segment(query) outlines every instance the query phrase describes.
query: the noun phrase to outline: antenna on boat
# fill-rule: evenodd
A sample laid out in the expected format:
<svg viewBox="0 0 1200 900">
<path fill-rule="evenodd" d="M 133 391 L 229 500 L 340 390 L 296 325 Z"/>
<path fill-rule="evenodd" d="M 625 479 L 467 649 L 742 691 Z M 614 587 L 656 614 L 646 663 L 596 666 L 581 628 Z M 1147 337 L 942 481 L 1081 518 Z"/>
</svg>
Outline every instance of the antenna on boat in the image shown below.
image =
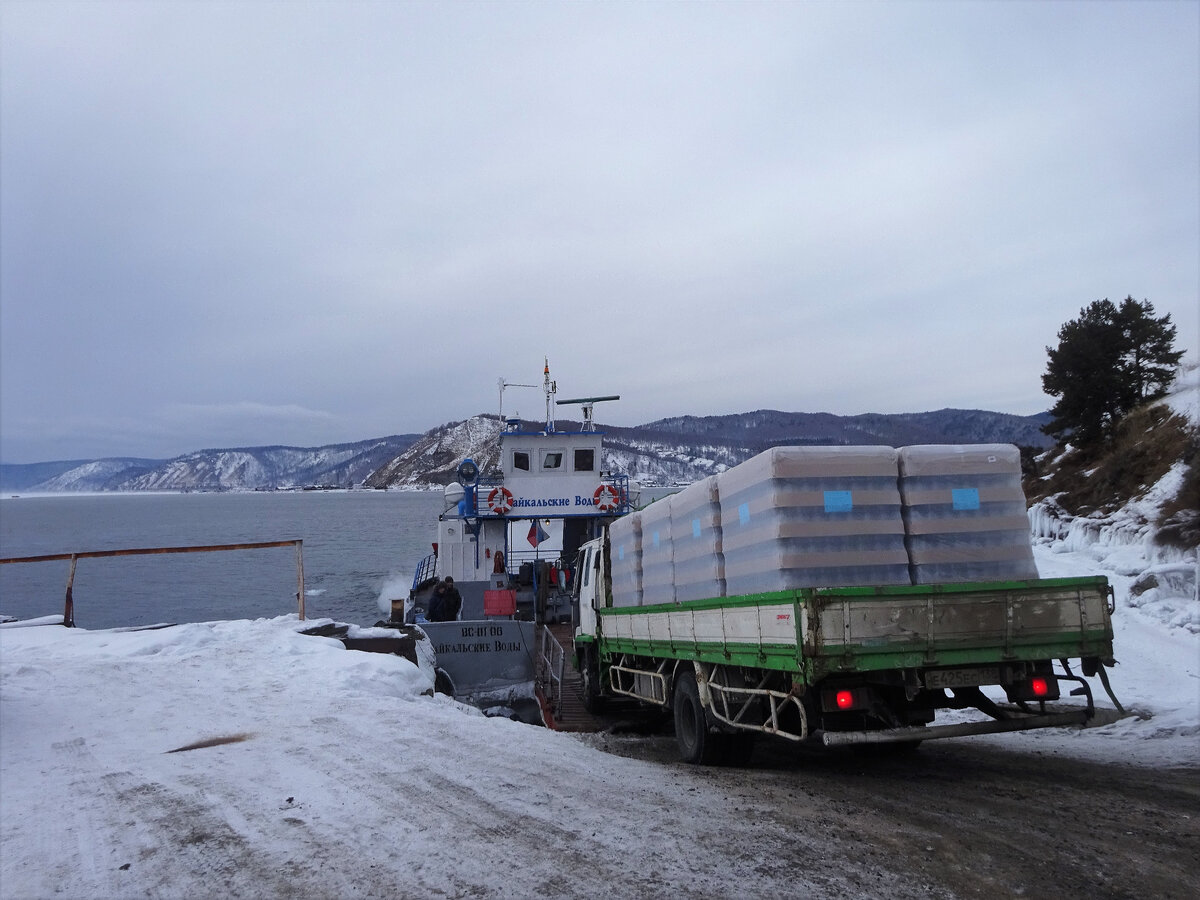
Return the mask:
<svg viewBox="0 0 1200 900">
<path fill-rule="evenodd" d="M 619 394 L 586 398 L 579 398 L 557 401 L 557 405 L 576 404 L 581 404 L 583 419 L 580 431 L 589 432 L 594 431 L 593 406 L 598 402 L 620 400 Z"/>
<path fill-rule="evenodd" d="M 499 391 L 499 422 L 502 432 L 505 428 L 505 423 L 503 409 L 503 401 L 504 391 L 506 387 L 536 388 L 540 385 L 532 384 L 523 384 L 508 382 L 502 377 L 498 381 Z"/>
</svg>

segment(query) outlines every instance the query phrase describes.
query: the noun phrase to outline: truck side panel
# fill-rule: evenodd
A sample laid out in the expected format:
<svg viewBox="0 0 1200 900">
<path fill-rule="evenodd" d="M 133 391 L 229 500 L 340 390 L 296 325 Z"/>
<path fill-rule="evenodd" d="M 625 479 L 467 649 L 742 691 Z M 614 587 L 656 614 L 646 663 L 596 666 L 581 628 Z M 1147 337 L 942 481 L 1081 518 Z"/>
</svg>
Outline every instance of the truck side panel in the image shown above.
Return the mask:
<svg viewBox="0 0 1200 900">
<path fill-rule="evenodd" d="M 813 661 L 812 675 L 816 679 L 833 672 L 869 671 L 1038 659 L 1096 657 L 1111 661 L 1112 629 L 1109 615 L 1107 581 L 1103 578 L 1081 578 L 925 588 L 863 589 L 823 592 L 813 600 L 817 611 L 805 639 L 804 654 Z"/>
<path fill-rule="evenodd" d="M 800 672 L 802 636 L 807 631 L 807 606 L 798 594 L 786 593 L 696 601 L 679 605 L 667 604 L 637 609 L 607 609 L 602 612 L 602 651 L 660 658 L 726 663 Z"/>
<path fill-rule="evenodd" d="M 709 662 L 791 672 L 811 684 L 830 674 L 1058 658 L 1096 657 L 1111 663 L 1112 635 L 1106 578 L 1076 578 L 970 585 L 814 589 L 636 608 L 601 610 L 601 653 Z"/>
</svg>

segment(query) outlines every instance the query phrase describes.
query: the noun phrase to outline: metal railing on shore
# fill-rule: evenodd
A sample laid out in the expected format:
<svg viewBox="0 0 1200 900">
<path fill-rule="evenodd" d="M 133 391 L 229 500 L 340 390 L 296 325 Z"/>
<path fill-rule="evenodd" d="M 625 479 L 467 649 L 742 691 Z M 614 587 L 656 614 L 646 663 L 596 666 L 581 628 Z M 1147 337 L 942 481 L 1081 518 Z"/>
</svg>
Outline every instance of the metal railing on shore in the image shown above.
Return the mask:
<svg viewBox="0 0 1200 900">
<path fill-rule="evenodd" d="M 124 549 L 53 554 L 23 557 L 0 558 L 0 564 L 6 564 L 66 561 L 70 563 L 66 589 L 63 623 L 67 627 L 74 627 L 74 609 L 73 586 L 77 560 L 91 558 L 104 558 L 140 555 L 216 552 L 293 546 L 296 548 L 298 617 L 302 622 L 305 618 L 305 602 L 302 539 L 280 541 L 196 546 Z"/>
</svg>

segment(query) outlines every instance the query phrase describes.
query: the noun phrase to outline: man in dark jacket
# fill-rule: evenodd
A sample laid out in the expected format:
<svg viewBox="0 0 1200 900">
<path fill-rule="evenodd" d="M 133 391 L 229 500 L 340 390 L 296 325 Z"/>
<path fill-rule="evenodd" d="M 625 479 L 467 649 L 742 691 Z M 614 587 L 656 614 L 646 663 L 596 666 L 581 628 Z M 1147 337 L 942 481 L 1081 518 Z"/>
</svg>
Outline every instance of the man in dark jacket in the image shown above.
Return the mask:
<svg viewBox="0 0 1200 900">
<path fill-rule="evenodd" d="M 462 604 L 461 594 L 454 585 L 452 577 L 448 576 L 444 580 L 445 590 L 443 604 L 444 621 L 453 621 L 458 619 Z"/>
<path fill-rule="evenodd" d="M 446 620 L 446 587 L 444 582 L 438 582 L 434 588 L 429 600 L 426 618 L 428 622 L 438 622 Z"/>
</svg>

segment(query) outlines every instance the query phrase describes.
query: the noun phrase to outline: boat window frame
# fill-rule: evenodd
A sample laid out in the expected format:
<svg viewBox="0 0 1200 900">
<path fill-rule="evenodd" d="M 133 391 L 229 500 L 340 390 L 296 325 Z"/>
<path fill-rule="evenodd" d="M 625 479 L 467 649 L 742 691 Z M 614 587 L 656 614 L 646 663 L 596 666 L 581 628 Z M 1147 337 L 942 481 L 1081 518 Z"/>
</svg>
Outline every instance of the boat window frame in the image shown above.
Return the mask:
<svg viewBox="0 0 1200 900">
<path fill-rule="evenodd" d="M 512 450 L 512 467 L 514 471 L 530 471 L 530 454 L 528 450 Z M 524 466 L 517 460 L 523 456 Z"/>
<path fill-rule="evenodd" d="M 560 449 L 543 449 L 541 452 L 541 464 L 540 469 L 543 471 L 562 471 L 564 467 L 565 457 L 564 451 Z M 558 458 L 553 466 L 548 464 L 552 458 Z"/>
<path fill-rule="evenodd" d="M 572 464 L 574 472 L 586 472 L 590 473 L 596 471 L 596 452 L 594 447 L 577 447 L 572 449 Z M 589 464 L 586 468 L 580 466 L 579 462 L 581 453 L 589 455 Z"/>
</svg>

